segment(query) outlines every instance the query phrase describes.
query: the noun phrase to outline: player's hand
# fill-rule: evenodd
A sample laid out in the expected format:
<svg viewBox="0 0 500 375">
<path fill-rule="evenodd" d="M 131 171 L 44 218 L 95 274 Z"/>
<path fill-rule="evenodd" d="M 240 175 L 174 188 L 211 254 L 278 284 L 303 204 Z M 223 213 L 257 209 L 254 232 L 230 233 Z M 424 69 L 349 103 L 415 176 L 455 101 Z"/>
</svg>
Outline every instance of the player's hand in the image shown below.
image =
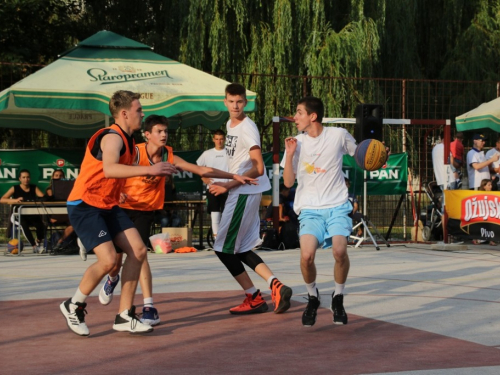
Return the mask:
<svg viewBox="0 0 500 375">
<path fill-rule="evenodd" d="M 239 182 L 243 184 L 256 185 L 258 185 L 257 179 L 251 178 L 250 177 L 237 175 L 236 174 L 232 176 L 234 180 Z"/>
<path fill-rule="evenodd" d="M 287 154 L 291 155 L 295 153 L 297 145 L 297 139 L 294 137 L 287 137 L 285 140 L 285 150 L 287 153 Z"/>
<path fill-rule="evenodd" d="M 171 163 L 165 162 L 161 162 L 155 164 L 150 167 L 151 169 L 150 175 L 157 176 L 157 175 L 162 176 L 174 174 L 178 172 L 177 168 L 173 165 Z"/>
<path fill-rule="evenodd" d="M 492 157 L 491 160 L 492 158 L 493 162 L 495 162 L 499 160 L 500 156 L 500 155 L 499 153 L 495 153 Z"/>
<path fill-rule="evenodd" d="M 229 190 L 223 185 L 225 184 L 221 183 L 217 182 L 218 183 L 214 183 L 209 186 L 209 192 L 214 195 L 217 196 L 223 194 L 224 194 Z"/>
<path fill-rule="evenodd" d="M 211 178 L 203 177 L 201 178 L 204 184 L 205 183 L 207 185 L 209 185 L 213 183 L 215 181 Z"/>
</svg>

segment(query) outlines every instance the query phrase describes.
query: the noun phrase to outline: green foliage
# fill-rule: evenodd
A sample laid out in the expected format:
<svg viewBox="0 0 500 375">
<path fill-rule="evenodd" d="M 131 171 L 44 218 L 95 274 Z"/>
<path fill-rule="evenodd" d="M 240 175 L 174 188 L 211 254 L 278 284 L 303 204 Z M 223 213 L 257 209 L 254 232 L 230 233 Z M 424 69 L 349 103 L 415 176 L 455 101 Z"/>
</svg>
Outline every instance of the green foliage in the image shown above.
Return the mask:
<svg viewBox="0 0 500 375">
<path fill-rule="evenodd" d="M 74 27 L 81 11 L 81 6 L 78 1 L 52 0 L 2 0 L 0 8 L 0 61 L 9 62 L 18 62 L 40 64 L 46 64 L 57 58 L 57 54 L 63 52 L 76 41 Z"/>
<path fill-rule="evenodd" d="M 357 102 L 375 102 L 401 108 L 394 93 L 389 94 L 376 80 L 365 80 L 372 77 L 389 78 L 468 80 L 500 80 L 500 0 L 490 0 L 191 0 L 0 0 L 0 61 L 47 64 L 74 44 L 103 29 L 109 30 L 154 47 L 156 52 L 231 81 L 239 81 L 258 94 L 258 110 L 252 116 L 260 127 L 266 149 L 271 145 L 270 128 L 273 115 L 293 116 L 297 100 L 304 95 L 320 96 L 326 103 L 326 117 L 352 117 Z M 475 105 L 491 98 L 491 88 L 469 88 L 450 94 L 445 87 L 427 82 L 418 89 L 407 89 L 406 114 L 431 113 L 432 105 L 453 108 Z M 294 124 L 282 124 L 282 136 L 295 133 Z M 190 142 L 190 137 L 180 133 L 179 146 Z M 3 69 L 0 73 L 0 85 L 6 85 Z M 31 71 L 17 72 L 20 79 Z"/>
</svg>

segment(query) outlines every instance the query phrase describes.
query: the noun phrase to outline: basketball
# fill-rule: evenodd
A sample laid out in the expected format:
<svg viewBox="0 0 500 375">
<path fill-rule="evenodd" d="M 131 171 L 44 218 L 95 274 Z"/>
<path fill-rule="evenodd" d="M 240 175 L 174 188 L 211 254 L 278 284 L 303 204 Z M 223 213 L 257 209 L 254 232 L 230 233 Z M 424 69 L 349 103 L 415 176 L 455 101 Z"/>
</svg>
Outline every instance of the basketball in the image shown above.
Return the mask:
<svg viewBox="0 0 500 375">
<path fill-rule="evenodd" d="M 21 242 L 19 247 L 18 239 L 12 239 L 8 242 L 7 247 L 7 249 L 8 253 L 13 254 L 18 254 L 20 248 L 21 252 L 23 249 L 23 243 Z"/>
<path fill-rule="evenodd" d="M 387 159 L 387 153 L 385 145 L 381 142 L 377 140 L 373 139 L 366 139 L 359 144 L 356 149 L 354 157 L 356 162 L 360 168 L 369 171 L 374 171 L 379 169 L 386 163 Z"/>
</svg>

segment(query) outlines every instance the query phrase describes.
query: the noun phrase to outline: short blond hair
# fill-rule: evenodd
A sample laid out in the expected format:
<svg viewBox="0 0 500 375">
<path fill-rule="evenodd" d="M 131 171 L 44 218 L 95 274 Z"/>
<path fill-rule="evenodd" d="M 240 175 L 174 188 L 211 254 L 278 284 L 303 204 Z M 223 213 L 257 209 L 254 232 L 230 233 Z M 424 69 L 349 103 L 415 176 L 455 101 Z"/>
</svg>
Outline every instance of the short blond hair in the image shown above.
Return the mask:
<svg viewBox="0 0 500 375">
<path fill-rule="evenodd" d="M 118 115 L 120 110 L 125 109 L 130 109 L 131 105 L 134 100 L 139 100 L 141 95 L 140 94 L 125 90 L 119 90 L 114 93 L 109 102 L 109 109 L 111 114 L 115 119 Z"/>
</svg>

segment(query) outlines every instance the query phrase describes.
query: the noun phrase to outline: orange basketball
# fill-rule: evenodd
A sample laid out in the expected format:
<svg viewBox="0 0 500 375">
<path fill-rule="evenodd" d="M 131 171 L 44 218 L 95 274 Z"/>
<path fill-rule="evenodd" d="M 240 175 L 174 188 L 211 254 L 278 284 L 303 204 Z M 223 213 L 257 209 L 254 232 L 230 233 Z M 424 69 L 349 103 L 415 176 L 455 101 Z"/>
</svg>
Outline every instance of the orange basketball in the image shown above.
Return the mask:
<svg viewBox="0 0 500 375">
<path fill-rule="evenodd" d="M 385 145 L 381 142 L 377 140 L 373 139 L 366 139 L 359 144 L 356 149 L 354 157 L 356 162 L 360 168 L 369 171 L 374 171 L 380 169 L 386 162 L 388 157 Z"/>
</svg>

